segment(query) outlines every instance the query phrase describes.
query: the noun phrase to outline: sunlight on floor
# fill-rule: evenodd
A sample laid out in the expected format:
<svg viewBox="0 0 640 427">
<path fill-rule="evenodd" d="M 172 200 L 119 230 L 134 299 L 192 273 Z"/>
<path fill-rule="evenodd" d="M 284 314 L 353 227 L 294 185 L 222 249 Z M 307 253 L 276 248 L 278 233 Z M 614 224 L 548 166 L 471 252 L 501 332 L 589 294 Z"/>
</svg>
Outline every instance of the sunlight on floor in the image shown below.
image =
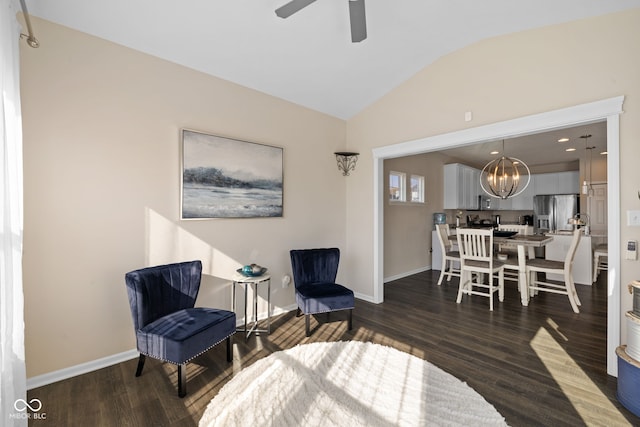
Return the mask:
<svg viewBox="0 0 640 427">
<path fill-rule="evenodd" d="M 598 387 L 560 345 L 546 329 L 540 328 L 530 343 L 532 348 L 564 393 L 565 398 L 570 401 L 576 411 L 588 425 L 590 420 L 597 418 L 602 418 L 602 413 L 606 412 L 611 425 L 625 426 L 630 424 L 626 419 L 607 398 Z M 592 403 L 597 399 L 588 395 L 598 395 L 597 401 L 603 402 L 602 406 L 593 406 Z M 557 332 L 557 326 L 551 321 L 552 328 Z M 565 336 L 560 334 L 564 340 L 568 340 Z"/>
</svg>

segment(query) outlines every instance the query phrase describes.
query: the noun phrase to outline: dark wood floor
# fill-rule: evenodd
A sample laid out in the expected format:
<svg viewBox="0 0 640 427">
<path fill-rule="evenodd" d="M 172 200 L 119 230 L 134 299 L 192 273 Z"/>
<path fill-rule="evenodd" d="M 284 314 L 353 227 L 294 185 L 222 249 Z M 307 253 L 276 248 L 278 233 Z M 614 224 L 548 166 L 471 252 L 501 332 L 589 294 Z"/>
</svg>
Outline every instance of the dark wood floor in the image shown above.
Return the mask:
<svg viewBox="0 0 640 427">
<path fill-rule="evenodd" d="M 583 309 L 580 314 L 573 314 L 566 296 L 547 294 L 538 295 L 527 307 L 522 307 L 514 284 L 508 282 L 505 300 L 489 312 L 487 298 L 466 296 L 460 305 L 455 303 L 457 279 L 437 287 L 438 271 L 428 271 L 385 285 L 385 303 L 377 305 L 357 300 L 354 312 L 354 331 L 346 331 L 345 315 L 334 314 L 330 323 L 320 325 L 309 339 L 304 336 L 304 318 L 289 312 L 274 319 L 270 336 L 250 337 L 248 343 L 238 334 L 235 339 L 233 363 L 226 363 L 224 345 L 220 345 L 195 360 L 188 368 L 188 394 L 183 400 L 177 397 L 176 388 L 177 374 L 174 366 L 148 359 L 142 377 L 134 378 L 136 360 L 130 361 L 29 391 L 28 397 L 41 399 L 47 420 L 30 421 L 30 425 L 65 426 L 196 426 L 206 407 L 219 389 L 244 367 L 269 354 L 303 343 L 319 341 L 354 340 L 369 341 L 390 346 L 425 359 L 466 382 L 495 406 L 511 426 L 609 426 L 640 425 L 640 420 L 620 405 L 615 397 L 616 379 L 606 374 L 606 289 L 603 274 L 595 287 L 577 286 Z"/>
</svg>

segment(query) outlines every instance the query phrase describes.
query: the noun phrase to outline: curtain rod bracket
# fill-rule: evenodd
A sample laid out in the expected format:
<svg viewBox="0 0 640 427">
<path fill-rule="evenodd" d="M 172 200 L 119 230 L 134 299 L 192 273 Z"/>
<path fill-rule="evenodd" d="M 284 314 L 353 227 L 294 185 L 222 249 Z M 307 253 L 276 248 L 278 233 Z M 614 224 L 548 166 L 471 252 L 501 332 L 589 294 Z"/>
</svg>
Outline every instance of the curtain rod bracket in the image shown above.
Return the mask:
<svg viewBox="0 0 640 427">
<path fill-rule="evenodd" d="M 20 0 L 21 6 L 25 20 L 26 25 L 28 34 L 20 34 L 20 38 L 25 38 L 28 45 L 33 48 L 38 48 L 40 45 L 39 41 L 35 37 L 33 33 L 32 27 L 31 25 L 30 16 L 28 12 L 25 0 Z"/>
<path fill-rule="evenodd" d="M 39 41 L 33 36 L 31 35 L 20 33 L 20 37 L 26 40 L 26 42 L 30 47 L 34 48 L 38 48 L 40 45 Z"/>
</svg>

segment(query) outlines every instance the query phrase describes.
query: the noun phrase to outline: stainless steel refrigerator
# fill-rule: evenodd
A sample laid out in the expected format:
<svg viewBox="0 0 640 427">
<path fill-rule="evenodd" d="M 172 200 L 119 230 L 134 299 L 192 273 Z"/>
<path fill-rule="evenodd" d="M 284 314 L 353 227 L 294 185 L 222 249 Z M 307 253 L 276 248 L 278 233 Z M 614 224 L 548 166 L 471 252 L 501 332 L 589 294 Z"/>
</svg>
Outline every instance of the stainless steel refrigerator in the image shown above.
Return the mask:
<svg viewBox="0 0 640 427">
<path fill-rule="evenodd" d="M 541 233 L 559 231 L 571 231 L 574 227 L 567 221 L 579 213 L 580 205 L 579 194 L 565 194 L 563 195 L 538 195 L 534 196 L 534 233 Z"/>
</svg>

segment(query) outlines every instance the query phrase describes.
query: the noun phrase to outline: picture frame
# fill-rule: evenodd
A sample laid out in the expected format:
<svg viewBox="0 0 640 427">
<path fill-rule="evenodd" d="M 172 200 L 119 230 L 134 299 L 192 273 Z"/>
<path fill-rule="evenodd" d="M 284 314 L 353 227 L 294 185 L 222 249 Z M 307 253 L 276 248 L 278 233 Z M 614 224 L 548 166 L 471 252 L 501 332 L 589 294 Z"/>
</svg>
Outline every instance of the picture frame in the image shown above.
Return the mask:
<svg viewBox="0 0 640 427">
<path fill-rule="evenodd" d="M 182 148 L 180 216 L 182 220 L 225 218 L 250 218 L 283 217 L 283 148 L 269 145 L 235 139 L 182 128 L 181 133 Z"/>
</svg>

